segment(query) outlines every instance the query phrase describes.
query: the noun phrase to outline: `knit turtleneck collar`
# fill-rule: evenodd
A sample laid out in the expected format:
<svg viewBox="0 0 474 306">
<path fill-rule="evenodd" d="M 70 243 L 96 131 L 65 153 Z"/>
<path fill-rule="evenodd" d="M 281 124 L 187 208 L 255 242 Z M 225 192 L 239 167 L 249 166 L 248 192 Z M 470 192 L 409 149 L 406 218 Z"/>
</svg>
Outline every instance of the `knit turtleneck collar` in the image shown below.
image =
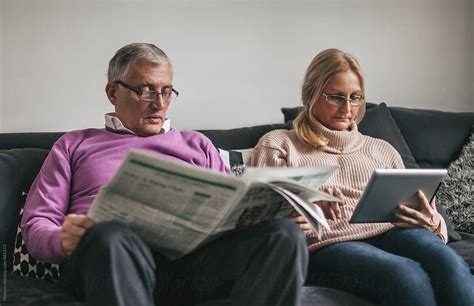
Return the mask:
<svg viewBox="0 0 474 306">
<path fill-rule="evenodd" d="M 325 152 L 340 154 L 345 154 L 353 152 L 358 150 L 362 146 L 364 141 L 362 135 L 358 131 L 357 126 L 355 122 L 350 126 L 349 130 L 343 131 L 333 130 L 329 129 L 322 124 L 318 121 L 315 122 L 315 127 L 321 134 L 324 137 L 328 140 L 327 146 L 323 148 Z"/>
</svg>

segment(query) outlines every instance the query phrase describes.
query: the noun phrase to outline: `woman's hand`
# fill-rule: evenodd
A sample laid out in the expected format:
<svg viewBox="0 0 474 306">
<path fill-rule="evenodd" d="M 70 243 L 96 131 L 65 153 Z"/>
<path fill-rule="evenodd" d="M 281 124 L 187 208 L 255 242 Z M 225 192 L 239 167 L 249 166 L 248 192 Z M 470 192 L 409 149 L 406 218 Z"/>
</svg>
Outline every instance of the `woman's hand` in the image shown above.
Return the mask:
<svg viewBox="0 0 474 306">
<path fill-rule="evenodd" d="M 324 201 L 316 201 L 315 204 L 317 204 L 323 211 L 326 218 L 332 220 L 341 219 L 342 217 L 340 206 L 345 205 L 344 197 L 340 189 L 338 188 L 327 188 L 323 190 L 323 191 L 336 197 L 342 200 L 340 202 Z"/>
<path fill-rule="evenodd" d="M 66 217 L 62 225 L 61 230 L 61 241 L 64 254 L 68 256 L 72 254 L 75 250 L 81 238 L 88 228 L 89 228 L 95 223 L 86 215 L 70 214 L 66 216 Z"/>
<path fill-rule="evenodd" d="M 303 216 L 301 216 L 298 212 L 294 211 L 294 212 L 290 214 L 287 218 L 295 223 L 304 231 L 305 235 L 307 235 L 313 232 L 313 229 Z"/>
<path fill-rule="evenodd" d="M 424 228 L 432 232 L 433 232 L 439 228 L 441 221 L 441 215 L 436 211 L 435 198 L 430 204 L 422 191 L 418 190 L 417 195 L 420 205 L 418 210 L 407 206 L 403 204 L 399 205 L 399 208 L 395 214 L 397 221 L 393 223 L 395 225 L 399 227 L 406 228 Z"/>
</svg>

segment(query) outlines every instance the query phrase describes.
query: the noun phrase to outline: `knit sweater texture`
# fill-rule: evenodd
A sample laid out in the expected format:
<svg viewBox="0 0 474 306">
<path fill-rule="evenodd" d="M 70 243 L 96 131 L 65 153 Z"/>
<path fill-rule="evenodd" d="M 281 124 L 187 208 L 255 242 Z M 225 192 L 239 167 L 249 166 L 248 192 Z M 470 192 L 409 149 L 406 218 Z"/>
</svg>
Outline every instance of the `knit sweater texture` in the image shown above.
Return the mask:
<svg viewBox="0 0 474 306">
<path fill-rule="evenodd" d="M 322 228 L 321 238 L 319 241 L 314 233 L 307 234 L 309 250 L 313 251 L 330 244 L 344 241 L 359 240 L 379 235 L 391 229 L 393 225 L 389 223 L 374 223 L 350 224 L 349 221 L 374 169 L 397 169 L 404 168 L 403 162 L 398 152 L 386 141 L 363 135 L 359 132 L 355 123 L 351 126 L 350 130 L 342 131 L 330 130 L 318 122 L 315 127 L 328 141 L 327 146 L 320 150 L 301 141 L 297 136 L 295 130 L 275 130 L 264 135 L 254 149 L 251 161 L 252 166 L 261 167 L 287 167 L 320 166 L 334 165 L 339 167 L 321 188 L 339 188 L 343 195 L 345 204 L 341 206 L 342 218 L 328 221 L 332 231 Z"/>
</svg>

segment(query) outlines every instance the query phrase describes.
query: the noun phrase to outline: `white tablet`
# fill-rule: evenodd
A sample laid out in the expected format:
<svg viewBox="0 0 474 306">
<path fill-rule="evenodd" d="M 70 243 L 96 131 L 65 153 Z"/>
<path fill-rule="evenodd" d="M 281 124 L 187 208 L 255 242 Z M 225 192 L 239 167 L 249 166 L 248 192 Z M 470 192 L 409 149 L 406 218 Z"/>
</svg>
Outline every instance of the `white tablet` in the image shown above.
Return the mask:
<svg viewBox="0 0 474 306">
<path fill-rule="evenodd" d="M 395 220 L 394 213 L 397 209 L 398 205 L 403 203 L 411 207 L 418 207 L 419 203 L 416 194 L 417 190 L 422 190 L 430 202 L 436 193 L 443 179 L 447 173 L 447 169 L 375 169 L 365 190 L 349 222 L 354 223 L 392 222 Z"/>
</svg>

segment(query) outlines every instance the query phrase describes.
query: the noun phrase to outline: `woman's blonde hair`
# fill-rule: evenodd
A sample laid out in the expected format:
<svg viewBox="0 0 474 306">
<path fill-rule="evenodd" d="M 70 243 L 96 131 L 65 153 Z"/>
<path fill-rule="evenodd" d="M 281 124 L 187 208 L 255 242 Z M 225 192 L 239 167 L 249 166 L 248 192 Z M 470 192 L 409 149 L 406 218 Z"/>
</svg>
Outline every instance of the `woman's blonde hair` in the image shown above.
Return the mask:
<svg viewBox="0 0 474 306">
<path fill-rule="evenodd" d="M 364 80 L 359 63 L 354 57 L 337 49 L 332 48 L 324 50 L 314 57 L 307 70 L 303 81 L 302 90 L 303 111 L 297 117 L 293 123 L 298 139 L 321 150 L 327 144 L 327 140 L 313 129 L 316 119 L 313 113 L 313 109 L 316 103 L 322 94 L 324 89 L 334 75 L 339 72 L 352 71 L 358 76 L 363 96 L 365 95 L 364 86 Z M 360 107 L 356 120 L 357 124 L 361 121 L 365 113 L 365 102 Z"/>
</svg>

